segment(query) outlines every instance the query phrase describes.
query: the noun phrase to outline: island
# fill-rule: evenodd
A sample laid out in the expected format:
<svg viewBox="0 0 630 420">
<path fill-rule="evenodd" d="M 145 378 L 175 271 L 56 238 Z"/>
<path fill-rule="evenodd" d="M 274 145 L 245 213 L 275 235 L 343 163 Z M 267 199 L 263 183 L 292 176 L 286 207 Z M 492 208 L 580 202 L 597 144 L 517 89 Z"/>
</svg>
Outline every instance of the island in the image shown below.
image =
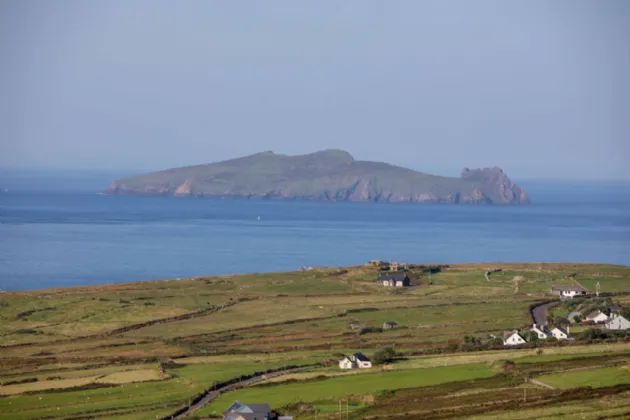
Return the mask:
<svg viewBox="0 0 630 420">
<path fill-rule="evenodd" d="M 268 151 L 240 158 L 213 163 L 169 169 L 130 177 L 114 181 L 104 192 L 108 194 L 129 194 L 207 197 L 231 197 L 269 199 L 302 199 L 336 201 L 363 201 L 397 203 L 433 203 L 518 205 L 531 203 L 526 192 L 508 178 L 501 168 L 464 169 L 458 178 L 432 175 L 381 162 L 355 160 L 347 151 L 330 149 L 304 155 L 291 156 L 279 154 Z"/>
</svg>

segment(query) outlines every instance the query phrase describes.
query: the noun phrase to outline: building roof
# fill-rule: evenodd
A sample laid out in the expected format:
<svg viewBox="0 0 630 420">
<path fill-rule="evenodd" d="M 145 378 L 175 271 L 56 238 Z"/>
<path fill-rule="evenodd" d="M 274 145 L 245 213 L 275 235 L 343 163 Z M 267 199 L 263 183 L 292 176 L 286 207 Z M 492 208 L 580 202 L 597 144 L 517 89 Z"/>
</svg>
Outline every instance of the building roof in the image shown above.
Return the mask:
<svg viewBox="0 0 630 420">
<path fill-rule="evenodd" d="M 352 356 L 354 356 L 356 360 L 366 362 L 370 360 L 366 357 L 366 356 L 361 353 L 356 353 Z"/>
<path fill-rule="evenodd" d="M 408 278 L 407 274 L 403 272 L 399 273 L 379 273 L 377 280 L 380 281 L 387 280 L 402 281 Z"/>
<path fill-rule="evenodd" d="M 595 310 L 587 315 L 586 318 L 589 319 L 594 318 L 603 313 L 599 310 Z"/>
<path fill-rule="evenodd" d="M 230 420 L 239 418 L 239 416 L 243 418 L 248 420 L 256 418 L 257 419 L 266 417 L 271 410 L 269 404 L 246 404 L 240 403 L 237 399 L 223 414 L 225 420 L 229 419 Z"/>
<path fill-rule="evenodd" d="M 522 339 L 524 340 L 524 339 L 518 331 L 504 331 L 503 336 L 504 341 L 516 334 L 517 335 Z"/>
<path fill-rule="evenodd" d="M 549 335 L 551 334 L 547 327 L 543 327 L 545 326 L 540 327 L 534 324 L 530 330 L 534 330 L 539 331 L 545 334 Z"/>
<path fill-rule="evenodd" d="M 561 327 L 557 326 L 553 329 L 556 330 L 556 329 L 568 336 L 569 335 L 567 331 Z"/>
<path fill-rule="evenodd" d="M 384 322 L 384 324 L 391 325 L 398 325 L 397 323 L 392 321 L 387 321 L 389 322 Z"/>
<path fill-rule="evenodd" d="M 572 285 L 553 285 L 552 288 L 553 291 L 568 291 L 581 292 L 585 292 L 588 291 L 584 288 L 580 286 Z"/>
<path fill-rule="evenodd" d="M 606 320 L 605 324 L 609 324 L 613 322 L 614 321 L 620 322 L 624 322 L 625 321 L 626 323 L 629 322 L 626 318 L 621 315 L 611 316 L 608 320 Z"/>
</svg>

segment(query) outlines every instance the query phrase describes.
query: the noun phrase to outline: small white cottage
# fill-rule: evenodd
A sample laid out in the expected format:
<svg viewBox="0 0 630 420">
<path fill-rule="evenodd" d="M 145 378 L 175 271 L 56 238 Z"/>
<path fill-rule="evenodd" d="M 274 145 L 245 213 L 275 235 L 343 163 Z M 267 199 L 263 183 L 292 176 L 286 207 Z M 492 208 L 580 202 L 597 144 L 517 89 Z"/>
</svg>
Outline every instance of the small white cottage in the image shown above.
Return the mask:
<svg viewBox="0 0 630 420">
<path fill-rule="evenodd" d="M 512 346 L 524 344 L 526 343 L 526 340 L 517 332 L 519 331 L 516 331 L 512 332 L 508 332 L 504 333 L 504 337 L 503 344 L 506 346 Z"/>
<path fill-rule="evenodd" d="M 552 336 L 559 340 L 568 340 L 570 336 L 569 335 L 568 331 L 567 331 L 560 327 L 557 327 L 552 330 L 551 331 Z"/>
<path fill-rule="evenodd" d="M 536 324 L 533 324 L 532 328 L 530 330 L 531 334 L 537 336 L 539 340 L 540 339 L 545 339 L 551 336 L 551 332 L 547 330 L 547 329 L 543 327 L 539 328 Z"/>
<path fill-rule="evenodd" d="M 340 369 L 371 368 L 372 364 L 370 360 L 365 356 L 361 353 L 356 353 L 352 355 L 345 357 L 339 361 L 339 365 Z"/>
<path fill-rule="evenodd" d="M 597 310 L 587 315 L 586 320 L 589 321 L 597 323 L 603 323 L 607 321 L 609 317 L 604 313 L 599 310 Z"/>
</svg>

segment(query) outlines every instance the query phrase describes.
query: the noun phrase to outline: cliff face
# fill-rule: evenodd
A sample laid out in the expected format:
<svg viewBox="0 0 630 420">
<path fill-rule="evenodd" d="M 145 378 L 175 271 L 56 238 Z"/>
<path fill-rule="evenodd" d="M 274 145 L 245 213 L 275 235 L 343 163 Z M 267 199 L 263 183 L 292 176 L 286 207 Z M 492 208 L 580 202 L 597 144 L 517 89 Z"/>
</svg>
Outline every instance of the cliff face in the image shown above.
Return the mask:
<svg viewBox="0 0 630 420">
<path fill-rule="evenodd" d="M 473 204 L 530 204 L 525 192 L 498 168 L 472 170 L 465 168 L 459 178 L 434 176 L 379 162 L 356 161 L 347 152 L 336 150 L 327 150 L 306 155 L 296 156 L 277 155 L 271 152 L 265 152 L 241 158 L 210 164 L 165 170 L 114 181 L 105 192 L 111 194 L 139 194 L 210 197 L 235 197 L 277 199 L 306 199 L 340 201 L 357 201 Z"/>
</svg>

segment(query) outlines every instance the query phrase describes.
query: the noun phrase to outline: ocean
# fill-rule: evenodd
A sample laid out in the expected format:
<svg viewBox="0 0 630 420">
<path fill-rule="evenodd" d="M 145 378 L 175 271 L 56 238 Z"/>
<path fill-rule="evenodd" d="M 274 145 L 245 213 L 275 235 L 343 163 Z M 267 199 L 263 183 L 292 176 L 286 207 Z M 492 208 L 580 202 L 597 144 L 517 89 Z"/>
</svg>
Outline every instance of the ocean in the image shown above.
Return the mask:
<svg viewBox="0 0 630 420">
<path fill-rule="evenodd" d="M 303 266 L 336 266 L 362 264 L 371 259 L 432 263 L 501 262 L 594 262 L 630 265 L 630 183 L 521 182 L 534 203 L 530 206 L 473 206 L 291 201 L 262 201 L 238 199 L 205 199 L 133 196 L 110 196 L 97 193 L 98 189 L 76 182 L 77 187 L 18 188 L 0 192 L 0 289 L 13 290 L 60 287 L 208 275 L 295 270 Z"/>
</svg>

